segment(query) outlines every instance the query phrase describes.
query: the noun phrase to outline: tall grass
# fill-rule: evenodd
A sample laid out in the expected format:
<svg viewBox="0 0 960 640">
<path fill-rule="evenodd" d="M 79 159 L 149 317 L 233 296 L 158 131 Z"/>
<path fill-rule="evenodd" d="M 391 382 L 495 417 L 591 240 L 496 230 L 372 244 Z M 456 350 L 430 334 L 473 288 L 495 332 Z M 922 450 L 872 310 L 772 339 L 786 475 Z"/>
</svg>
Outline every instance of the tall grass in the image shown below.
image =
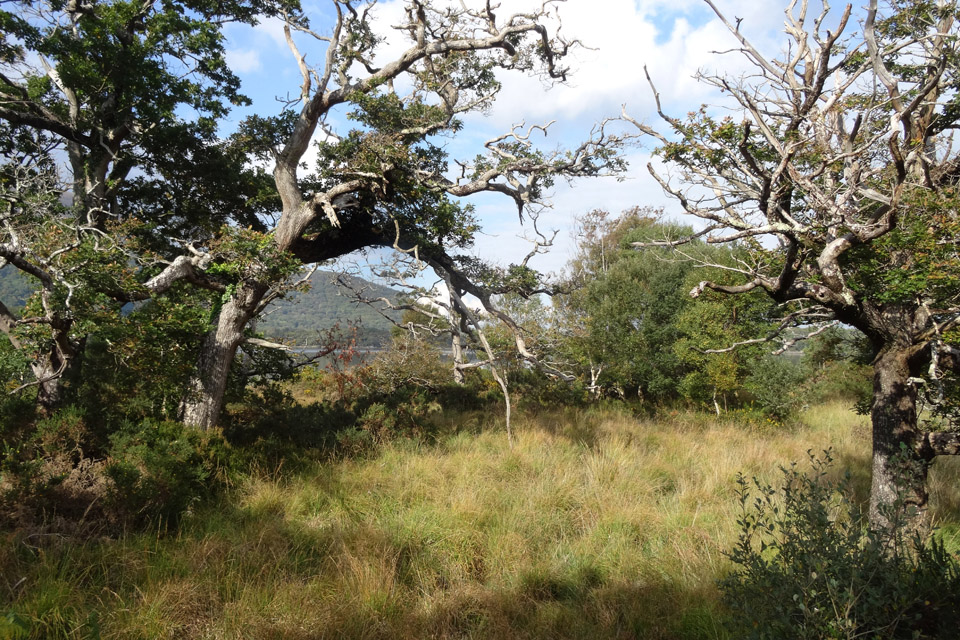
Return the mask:
<svg viewBox="0 0 960 640">
<path fill-rule="evenodd" d="M 778 466 L 829 446 L 866 496 L 869 479 L 867 424 L 837 404 L 808 410 L 802 427 L 762 431 L 688 412 L 644 420 L 613 409 L 565 410 L 517 419 L 513 449 L 500 430 L 482 428 L 490 419 L 480 414 L 460 416 L 465 428 L 431 445 L 401 439 L 366 457 L 319 464 L 293 473 L 253 474 L 222 504 L 196 513 L 175 532 L 125 535 L 118 540 L 79 542 L 50 537 L 9 537 L 0 549 L 0 597 L 6 610 L 34 638 L 723 638 L 715 581 L 729 569 L 725 553 L 736 537 L 734 482 L 737 471 L 772 479 Z M 934 518 L 956 532 L 960 467 L 954 463 L 934 472 Z"/>
</svg>

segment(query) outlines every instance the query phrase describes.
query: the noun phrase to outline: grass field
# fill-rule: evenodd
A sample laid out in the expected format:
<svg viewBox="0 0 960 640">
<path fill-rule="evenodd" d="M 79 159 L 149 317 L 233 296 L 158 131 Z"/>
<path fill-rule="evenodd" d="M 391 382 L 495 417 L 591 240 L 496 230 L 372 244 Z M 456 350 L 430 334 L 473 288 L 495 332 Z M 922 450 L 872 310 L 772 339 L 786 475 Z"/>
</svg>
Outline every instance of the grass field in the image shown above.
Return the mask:
<svg viewBox="0 0 960 640">
<path fill-rule="evenodd" d="M 6 634 L 29 628 L 23 638 L 503 638 L 724 638 L 716 580 L 730 568 L 724 553 L 736 539 L 736 472 L 774 480 L 778 465 L 805 460 L 807 451 L 833 447 L 837 474 L 850 470 L 859 494 L 865 498 L 869 481 L 867 421 L 834 404 L 806 411 L 801 427 L 757 430 L 691 412 L 647 420 L 614 410 L 577 410 L 519 416 L 512 450 L 492 414 L 460 415 L 458 431 L 430 445 L 401 439 L 364 458 L 309 464 L 289 473 L 282 469 L 253 472 L 218 505 L 201 508 L 177 530 L 84 542 L 54 536 L 15 534 L 0 543 L 0 611 L 7 610 Z M 933 514 L 949 545 L 960 546 L 960 460 L 943 460 L 933 469 Z"/>
</svg>

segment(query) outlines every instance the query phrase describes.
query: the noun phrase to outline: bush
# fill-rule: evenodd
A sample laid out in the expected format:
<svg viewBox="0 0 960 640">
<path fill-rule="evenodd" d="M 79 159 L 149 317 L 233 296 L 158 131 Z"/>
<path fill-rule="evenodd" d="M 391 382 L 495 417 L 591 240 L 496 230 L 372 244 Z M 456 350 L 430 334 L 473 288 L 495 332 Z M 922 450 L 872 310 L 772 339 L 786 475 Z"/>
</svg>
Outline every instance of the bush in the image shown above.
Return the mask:
<svg viewBox="0 0 960 640">
<path fill-rule="evenodd" d="M 760 435 L 770 434 L 784 428 L 785 424 L 783 420 L 772 415 L 758 406 L 746 406 L 732 409 L 723 413 L 719 420 L 743 430 L 754 432 Z"/>
<path fill-rule="evenodd" d="M 159 522 L 174 523 L 202 500 L 215 494 L 226 478 L 229 457 L 222 435 L 216 431 L 200 431 L 177 422 L 165 421 L 159 422 L 145 421 L 138 424 L 130 424 L 111 436 L 111 444 L 105 474 L 112 481 L 107 491 L 106 502 L 111 515 L 124 522 L 140 525 Z"/>
<path fill-rule="evenodd" d="M 76 407 L 68 407 L 33 425 L 6 426 L 2 434 L 3 455 L 0 461 L 0 524 L 31 527 L 43 524 L 69 530 L 75 529 L 90 512 L 90 507 L 102 499 L 106 481 L 102 475 L 103 463 L 96 458 L 99 451 L 96 444 L 99 439 L 90 429 L 84 412 Z"/>
<path fill-rule="evenodd" d="M 396 389 L 407 386 L 414 386 L 434 389 L 452 382 L 452 365 L 443 361 L 437 347 L 407 333 L 394 337 L 388 348 L 380 353 L 367 365 L 359 369 L 358 376 L 368 391 L 374 393 L 388 394 Z"/>
<path fill-rule="evenodd" d="M 401 437 L 427 438 L 435 436 L 445 410 L 464 411 L 482 407 L 482 387 L 476 383 L 479 373 L 473 372 L 468 376 L 472 382 L 463 385 L 454 383 L 451 363 L 443 361 L 440 353 L 434 345 L 406 334 L 394 336 L 390 348 L 376 356 L 369 364 L 355 369 L 352 389 L 342 395 L 343 403 L 356 417 L 355 429 L 338 434 L 338 448 L 343 452 L 357 451 Z"/>
<path fill-rule="evenodd" d="M 370 400 L 378 400 L 357 408 L 359 414 L 358 427 L 370 434 L 375 442 L 380 443 L 386 442 L 396 437 L 423 437 L 434 430 L 435 424 L 433 418 L 442 413 L 442 406 L 433 398 L 433 394 L 427 390 L 407 385 L 389 394 Z"/>
<path fill-rule="evenodd" d="M 175 521 L 201 500 L 215 494 L 224 481 L 228 458 L 225 442 L 218 432 L 202 432 L 176 422 L 147 420 L 127 423 L 107 438 L 92 427 L 100 425 L 77 407 L 68 407 L 41 421 L 17 441 L 4 433 L 3 456 L 0 460 L 0 523 L 14 526 L 41 527 L 76 534 L 109 534 L 123 527 Z"/>
<path fill-rule="evenodd" d="M 801 639 L 846 639 L 953 638 L 960 627 L 960 564 L 936 538 L 906 537 L 901 531 L 870 531 L 852 499 L 848 481 L 829 481 L 828 468 L 831 461 L 828 452 L 822 461 L 811 456 L 813 474 L 804 476 L 794 466 L 783 470 L 783 485 L 776 487 L 754 480 L 752 486 L 741 476 L 738 480 L 741 509 L 739 541 L 730 556 L 737 569 L 719 584 L 732 615 L 733 637 L 776 640 Z"/>
<path fill-rule="evenodd" d="M 871 366 L 848 361 L 833 361 L 825 364 L 814 373 L 809 382 L 809 396 L 811 402 L 821 403 L 836 400 L 848 401 L 852 403 L 858 403 L 872 399 L 873 390 L 872 385 L 873 370 Z"/>
<path fill-rule="evenodd" d="M 744 385 L 752 397 L 755 405 L 770 417 L 782 421 L 798 408 L 803 396 L 799 393 L 804 377 L 803 370 L 801 366 L 783 357 L 772 356 L 768 355 L 754 363 Z"/>
</svg>

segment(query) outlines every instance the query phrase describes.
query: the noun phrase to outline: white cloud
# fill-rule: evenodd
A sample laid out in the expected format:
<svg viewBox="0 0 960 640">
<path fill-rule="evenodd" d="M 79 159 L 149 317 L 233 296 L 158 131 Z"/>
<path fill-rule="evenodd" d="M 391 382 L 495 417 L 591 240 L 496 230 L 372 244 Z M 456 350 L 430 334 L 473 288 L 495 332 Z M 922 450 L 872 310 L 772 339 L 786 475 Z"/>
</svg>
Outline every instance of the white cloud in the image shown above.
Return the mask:
<svg viewBox="0 0 960 640">
<path fill-rule="evenodd" d="M 539 79 L 510 74 L 503 75 L 504 88 L 488 120 L 502 128 L 523 119 L 541 121 L 554 118 L 595 121 L 618 113 L 625 102 L 634 114 L 653 112 L 653 95 L 644 73 L 644 67 L 648 68 L 665 106 L 697 104 L 711 98 L 713 90 L 693 78 L 700 69 L 716 69 L 735 74 L 747 69 L 747 62 L 739 55 L 718 56 L 713 52 L 732 49 L 737 42 L 719 20 L 692 10 L 701 3 L 656 1 L 606 0 L 601 11 L 594 2 L 573 0 L 560 6 L 563 34 L 583 42 L 586 47 L 576 51 L 568 60 L 572 70 L 568 83 L 547 89 Z M 750 32 L 763 36 L 777 23 L 769 19 L 772 11 L 749 17 Z M 727 11 L 733 15 L 746 13 L 746 2 L 724 3 Z M 669 16 L 664 16 L 665 8 L 669 8 Z"/>
<path fill-rule="evenodd" d="M 558 229 L 552 249 L 546 254 L 536 257 L 530 265 L 542 272 L 561 273 L 574 251 L 576 218 L 595 209 L 605 210 L 615 215 L 636 206 L 663 210 L 666 218 L 701 228 L 699 221 L 684 215 L 678 202 L 663 191 L 659 184 L 649 175 L 647 167 L 648 162 L 663 176 L 669 176 L 669 171 L 658 158 L 643 149 L 627 156 L 630 168 L 624 179 L 609 177 L 576 180 L 571 184 L 561 183 L 554 189 L 550 199 L 552 207 L 541 214 L 538 224 L 539 229 L 548 235 Z M 533 247 L 523 236 L 533 234 L 529 221 L 522 225 L 513 202 L 494 193 L 473 198 L 479 218 L 483 221 L 483 232 L 477 236 L 473 251 L 475 255 L 504 265 L 519 262 Z"/>
<path fill-rule="evenodd" d="M 284 21 L 280 18 L 274 17 L 270 17 L 263 20 L 253 28 L 256 38 L 261 46 L 266 46 L 268 43 L 274 47 L 287 51 L 288 49 L 284 32 Z"/>
<path fill-rule="evenodd" d="M 523 120 L 529 123 L 558 120 L 544 146 L 555 145 L 558 138 L 568 147 L 585 138 L 592 126 L 604 118 L 618 115 L 623 104 L 634 118 L 659 126 L 653 95 L 642 68 L 648 68 L 668 114 L 680 116 L 704 103 L 718 105 L 724 98 L 713 88 L 696 80 L 697 71 L 738 76 L 752 71 L 748 61 L 737 53 L 718 55 L 717 51 L 731 50 L 739 44 L 717 17 L 702 11 L 703 3 L 690 0 L 605 0 L 601 9 L 586 0 L 573 0 L 561 6 L 565 35 L 581 39 L 590 48 L 578 51 L 569 84 L 546 89 L 538 79 L 504 74 L 504 89 L 489 116 L 473 116 L 467 121 L 474 141 L 484 133 L 500 132 Z M 552 195 L 553 210 L 541 217 L 541 229 L 560 228 L 552 253 L 539 257 L 534 266 L 543 271 L 560 271 L 572 253 L 574 217 L 598 208 L 617 213 L 633 206 L 663 207 L 668 217 L 690 223 L 675 200 L 665 193 L 645 168 L 649 161 L 665 176 L 669 173 L 648 151 L 654 146 L 652 139 L 644 151 L 630 154 L 630 167 L 623 182 L 612 178 L 581 179 L 572 185 L 558 184 Z M 487 200 L 477 206 L 486 233 L 477 238 L 475 253 L 504 263 L 520 260 L 531 246 L 518 237 L 524 233 L 511 202 Z M 756 4 L 747 0 L 734 0 L 719 7 L 731 21 L 744 16 L 740 29 L 765 51 L 776 54 L 782 40 L 782 14 L 775 11 L 757 11 Z"/>
<path fill-rule="evenodd" d="M 262 66 L 259 52 L 252 50 L 231 49 L 226 51 L 226 60 L 231 69 L 238 73 L 249 73 L 260 70 Z"/>
</svg>

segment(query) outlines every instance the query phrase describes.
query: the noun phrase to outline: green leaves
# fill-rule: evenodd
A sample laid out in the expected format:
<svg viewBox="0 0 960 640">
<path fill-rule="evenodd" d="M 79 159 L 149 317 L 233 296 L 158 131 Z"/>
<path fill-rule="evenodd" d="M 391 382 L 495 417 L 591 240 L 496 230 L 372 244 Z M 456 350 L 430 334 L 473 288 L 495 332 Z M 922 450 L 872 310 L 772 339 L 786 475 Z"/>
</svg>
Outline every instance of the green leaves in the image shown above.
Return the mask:
<svg viewBox="0 0 960 640">
<path fill-rule="evenodd" d="M 242 121 L 232 139 L 236 144 L 259 160 L 271 160 L 270 151 L 281 148 L 293 131 L 298 117 L 296 113 L 288 110 L 276 116 L 261 116 L 256 114 L 249 116 Z"/>
<path fill-rule="evenodd" d="M 385 93 L 371 92 L 355 94 L 351 100 L 357 107 L 348 113 L 347 117 L 383 134 L 397 134 L 400 142 L 408 144 L 418 141 L 425 137 L 423 130 L 433 131 L 445 128 L 448 118 L 448 112 L 440 106 L 427 104 L 421 96 L 415 96 L 412 100 L 402 101 L 396 93 L 390 92 Z"/>
<path fill-rule="evenodd" d="M 758 354 L 756 347 L 722 353 L 704 353 L 709 349 L 725 349 L 742 340 L 757 338 L 770 329 L 770 302 L 758 294 L 731 298 L 708 290 L 696 302 L 687 293 L 703 278 L 724 282 L 732 278 L 723 266 L 732 265 L 747 252 L 738 247 L 714 247 L 697 242 L 686 246 L 683 256 L 661 247 L 636 248 L 633 244 L 689 236 L 691 229 L 659 219 L 659 211 L 638 208 L 627 211 L 617 219 L 602 211 L 594 211 L 581 221 L 581 235 L 577 258 L 570 263 L 576 274 L 571 283 L 580 287 L 569 296 L 563 313 L 570 316 L 570 344 L 578 360 L 600 370 L 599 384 L 608 389 L 615 389 L 658 402 L 683 397 L 697 403 L 710 404 L 717 393 L 721 396 L 741 389 L 752 358 Z M 712 268 L 697 267 L 701 262 L 718 265 Z"/>
<path fill-rule="evenodd" d="M 922 297 L 929 299 L 933 306 L 940 307 L 960 303 L 960 256 L 955 248 L 960 244 L 960 223 L 955 214 L 956 208 L 960 203 L 960 193 L 955 189 L 949 188 L 937 192 L 918 188 L 905 198 L 904 210 L 895 229 L 872 243 L 854 248 L 845 258 L 844 265 L 850 274 L 850 287 L 866 298 L 878 303 L 910 303 Z"/>
<path fill-rule="evenodd" d="M 936 638 L 948 636 L 956 630 L 956 603 L 960 593 L 960 566 L 940 540 L 908 536 L 899 530 L 868 530 L 854 496 L 849 476 L 836 482 L 829 450 L 820 459 L 811 455 L 811 471 L 804 475 L 794 465 L 782 469 L 782 482 L 775 486 L 739 477 L 737 495 L 741 505 L 739 541 L 728 554 L 736 569 L 719 583 L 732 614 L 728 622 L 735 637 L 761 639 L 906 638 Z"/>
<path fill-rule="evenodd" d="M 271 234 L 252 230 L 227 226 L 222 229 L 218 238 L 211 242 L 210 251 L 215 257 L 215 262 L 206 270 L 209 274 L 223 277 L 233 284 L 246 279 L 263 281 L 273 283 L 282 283 L 294 274 L 303 264 L 291 254 L 278 248 Z"/>
</svg>

